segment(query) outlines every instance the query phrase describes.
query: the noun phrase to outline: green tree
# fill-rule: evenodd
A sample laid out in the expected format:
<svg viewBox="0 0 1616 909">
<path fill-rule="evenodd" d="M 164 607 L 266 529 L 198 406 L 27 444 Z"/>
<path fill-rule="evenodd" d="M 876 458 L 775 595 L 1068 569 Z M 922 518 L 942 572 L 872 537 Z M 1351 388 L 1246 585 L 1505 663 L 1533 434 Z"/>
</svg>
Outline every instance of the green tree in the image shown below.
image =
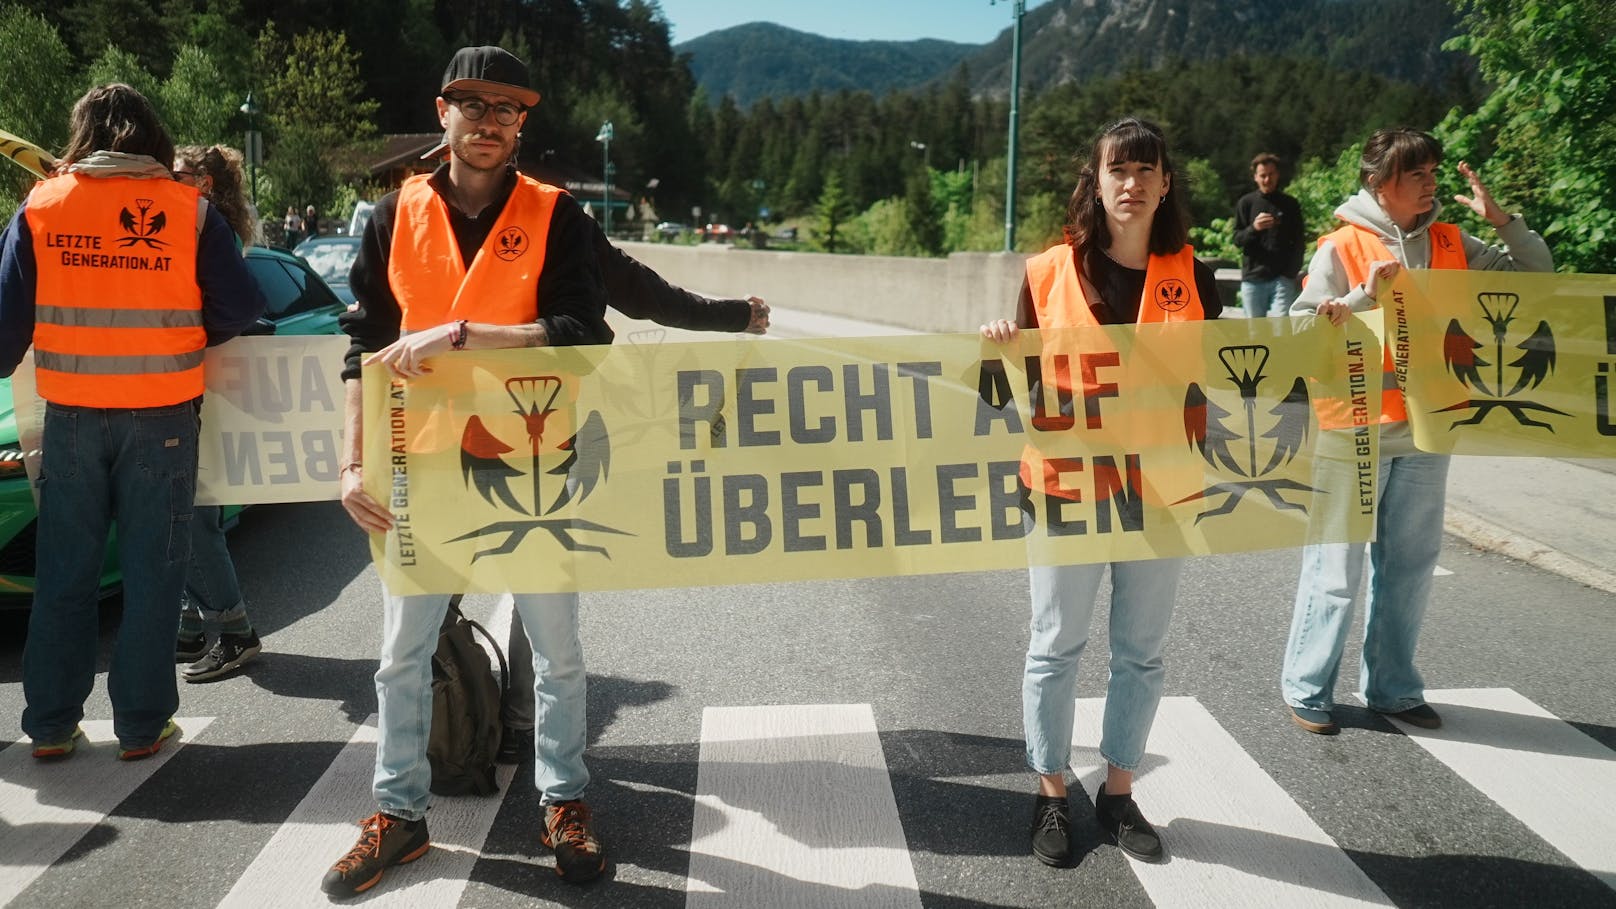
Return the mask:
<svg viewBox="0 0 1616 909">
<path fill-rule="evenodd" d="M 1616 231 L 1609 214 L 1616 209 L 1616 7 L 1605 0 L 1454 0 L 1462 18 L 1462 33 L 1447 45 L 1474 55 L 1485 79 L 1495 87 L 1485 102 L 1473 112 L 1453 111 L 1438 128 L 1450 160 L 1470 160 L 1499 199 L 1512 210 L 1520 210 L 1552 246 L 1558 266 L 1565 270 L 1609 272 L 1616 257 Z M 1490 234 L 1465 212 L 1461 220 L 1482 236 Z M 1450 177 L 1449 193 L 1464 188 L 1457 177 Z"/>
<path fill-rule="evenodd" d="M 817 224 L 813 233 L 816 248 L 832 253 L 838 252 L 838 229 L 843 227 L 853 213 L 853 207 L 843 187 L 840 175 L 836 170 L 832 170 L 825 177 L 822 190 L 815 209 Z"/>
<path fill-rule="evenodd" d="M 41 17 L 18 7 L 0 11 L 0 84 L 8 88 L 0 94 L 0 128 L 53 152 L 58 152 L 66 137 L 67 118 L 79 84 L 72 55 L 54 27 Z M 0 212 L 8 218 L 35 178 L 19 167 L 6 164 L 0 167 Z"/>
<path fill-rule="evenodd" d="M 116 82 L 127 83 L 155 104 L 160 104 L 159 81 L 146 69 L 135 55 L 113 45 L 106 45 L 100 55 L 89 65 L 84 82 L 84 88 Z"/>
<path fill-rule="evenodd" d="M 267 145 L 265 169 L 275 193 L 262 204 L 266 212 L 312 204 L 322 211 L 328 211 L 337 182 L 363 179 L 358 167 L 364 156 L 358 153 L 376 133 L 377 102 L 365 97 L 365 86 L 360 77 L 358 54 L 349 47 L 344 33 L 315 29 L 296 34 L 288 45 L 267 25 L 255 43 L 254 66 L 258 83 L 263 86 L 265 116 L 274 134 L 274 145 Z"/>
<path fill-rule="evenodd" d="M 212 144 L 225 141 L 228 124 L 235 108 L 234 95 L 220 90 L 224 80 L 222 72 L 208 53 L 197 47 L 184 46 L 178 51 L 169 75 L 159 88 L 157 101 L 166 124 L 176 144 Z"/>
<path fill-rule="evenodd" d="M 930 256 L 938 253 L 942 246 L 942 226 L 940 214 L 937 210 L 932 192 L 933 178 L 929 168 L 923 168 L 912 173 L 907 181 L 904 199 L 904 213 L 908 230 L 918 254 Z"/>
</svg>

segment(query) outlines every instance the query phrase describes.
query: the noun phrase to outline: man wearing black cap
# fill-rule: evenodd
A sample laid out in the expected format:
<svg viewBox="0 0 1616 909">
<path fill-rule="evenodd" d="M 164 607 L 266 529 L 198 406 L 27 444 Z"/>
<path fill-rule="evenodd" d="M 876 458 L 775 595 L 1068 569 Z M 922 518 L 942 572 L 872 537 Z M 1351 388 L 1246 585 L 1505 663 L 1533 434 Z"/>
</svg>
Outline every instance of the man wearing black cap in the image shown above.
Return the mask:
<svg viewBox="0 0 1616 909">
<path fill-rule="evenodd" d="M 362 529 L 376 534 L 392 528 L 393 514 L 363 489 L 361 365 L 381 364 L 404 380 L 427 373 L 423 360 L 453 350 L 610 343 L 613 334 L 604 321 L 606 294 L 592 247 L 593 223 L 567 193 L 519 174 L 513 163 L 526 111 L 539 101 L 522 62 L 499 47 L 463 47 L 448 65 L 436 105 L 451 155 L 432 175 L 412 177 L 376 205 L 350 276 L 358 305 L 341 320 L 352 341 L 343 373 L 346 387 L 345 446 L 341 477 L 343 506 Z M 432 656 L 449 597 L 385 595 L 384 637 L 376 684 L 379 704 L 377 758 L 373 789 L 380 811 L 364 821 L 358 844 L 326 874 L 321 889 L 335 897 L 349 897 L 375 886 L 388 866 L 416 860 L 430 849 L 425 818 L 432 775 L 426 752 L 432 704 Z M 534 697 L 545 707 L 535 748 L 535 779 L 546 810 L 543 843 L 555 850 L 557 874 L 574 883 L 596 878 L 606 863 L 582 794 L 587 784 L 584 668 L 578 634 L 577 594 L 515 594 L 515 604 L 539 657 Z"/>
</svg>

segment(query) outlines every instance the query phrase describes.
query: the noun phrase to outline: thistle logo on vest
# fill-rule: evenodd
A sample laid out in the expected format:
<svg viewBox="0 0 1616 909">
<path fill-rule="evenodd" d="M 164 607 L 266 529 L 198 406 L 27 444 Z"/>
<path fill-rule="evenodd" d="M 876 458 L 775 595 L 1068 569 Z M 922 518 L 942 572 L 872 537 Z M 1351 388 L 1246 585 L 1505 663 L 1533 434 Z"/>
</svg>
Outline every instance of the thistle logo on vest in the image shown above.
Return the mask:
<svg viewBox="0 0 1616 909">
<path fill-rule="evenodd" d="M 122 248 L 128 248 L 137 244 L 142 244 L 154 250 L 160 251 L 168 245 L 168 241 L 154 237 L 163 231 L 167 224 L 167 216 L 163 211 L 152 212 L 151 207 L 155 204 L 154 200 L 137 198 L 134 203 L 138 213 L 130 211 L 128 207 L 121 208 L 119 216 L 119 224 L 129 236 L 118 238 L 117 245 Z"/>
<path fill-rule="evenodd" d="M 1189 290 L 1185 282 L 1177 278 L 1168 278 L 1157 282 L 1152 291 L 1152 297 L 1160 309 L 1167 312 L 1178 312 L 1186 307 L 1190 298 Z"/>
<path fill-rule="evenodd" d="M 1218 357 L 1240 399 L 1244 413 L 1244 435 L 1228 424 L 1234 412 L 1223 407 L 1196 382 L 1188 386 L 1184 408 L 1186 440 L 1197 449 L 1206 463 L 1219 473 L 1239 478 L 1218 481 L 1199 492 L 1178 501 L 1174 505 L 1226 495 L 1222 503 L 1199 514 L 1196 521 L 1233 512 L 1248 491 L 1261 491 L 1274 509 L 1307 511 L 1306 506 L 1285 500 L 1285 491 L 1315 493 L 1317 489 L 1289 478 L 1268 476 L 1294 461 L 1307 438 L 1311 421 L 1311 408 L 1305 379 L 1296 376 L 1286 396 L 1263 415 L 1260 435 L 1257 408 L 1258 388 L 1271 377 L 1262 373 L 1271 352 L 1266 345 L 1241 345 L 1219 348 Z"/>
<path fill-rule="evenodd" d="M 1552 424 L 1528 417 L 1528 412 L 1566 416 L 1566 412 L 1536 402 L 1510 400 L 1523 391 L 1537 388 L 1554 368 L 1556 356 L 1554 338 L 1548 322 L 1540 320 L 1532 334 L 1511 347 L 1521 353 L 1507 364 L 1508 372 L 1516 377 L 1506 392 L 1505 346 L 1520 301 L 1517 294 L 1484 292 L 1477 295 L 1477 302 L 1493 336 L 1492 362 L 1480 355 L 1486 345 L 1470 336 L 1458 319 L 1451 319 L 1444 337 L 1443 356 L 1446 366 L 1462 386 L 1479 394 L 1432 412 L 1441 413 L 1470 410 L 1475 412 L 1467 419 L 1455 421 L 1450 428 L 1479 424 L 1496 408 L 1510 413 L 1519 424 L 1554 431 Z"/>
<path fill-rule="evenodd" d="M 503 230 L 496 239 L 495 254 L 500 260 L 509 262 L 521 257 L 529 248 L 529 237 L 525 230 L 517 226 L 512 226 Z"/>
<path fill-rule="evenodd" d="M 510 377 L 503 385 L 525 430 L 525 454 L 493 433 L 480 415 L 471 415 L 463 429 L 460 450 L 460 468 L 465 485 L 499 513 L 499 517 L 477 529 L 446 541 L 456 543 L 490 537 L 498 539 L 497 545 L 474 552 L 472 559 L 514 553 L 532 530 L 546 530 L 566 551 L 598 553 L 609 558 L 607 548 L 579 540 L 578 533 L 626 533 L 615 528 L 569 516 L 553 516 L 570 503 L 580 503 L 607 479 L 610 462 L 610 438 L 600 411 L 593 411 L 570 437 L 557 441 L 554 427 L 546 426 L 554 415 L 565 411 L 555 406 L 565 383 L 556 375 Z"/>
</svg>

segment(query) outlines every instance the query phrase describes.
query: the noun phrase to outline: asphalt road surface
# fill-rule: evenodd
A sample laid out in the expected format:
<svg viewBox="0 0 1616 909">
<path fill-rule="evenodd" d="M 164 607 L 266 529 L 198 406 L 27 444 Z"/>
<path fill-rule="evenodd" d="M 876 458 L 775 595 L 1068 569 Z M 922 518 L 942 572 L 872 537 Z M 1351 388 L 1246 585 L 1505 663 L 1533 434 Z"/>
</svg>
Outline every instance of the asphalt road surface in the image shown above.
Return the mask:
<svg viewBox="0 0 1616 909">
<path fill-rule="evenodd" d="M 1196 559 L 1186 571 L 1169 646 L 1167 692 L 1135 794 L 1168 843 L 1167 863 L 1135 864 L 1102 838 L 1087 797 L 1073 793 L 1076 867 L 1045 868 L 1027 850 L 1034 778 L 1023 764 L 1018 680 L 1028 624 L 1023 572 L 628 592 L 584 596 L 584 643 L 590 671 L 590 799 L 612 858 L 607 876 L 586 887 L 560 882 L 543 847 L 531 762 L 512 769 L 500 796 L 438 800 L 428 819 L 436 848 L 355 902 L 413 906 L 791 907 L 1296 906 L 1616 906 L 1616 603 L 1610 595 L 1449 540 L 1419 654 L 1433 701 L 1449 722 L 1438 734 L 1401 727 L 1355 705 L 1341 708 L 1342 734 L 1329 739 L 1300 732 L 1283 714 L 1276 679 L 1299 559 L 1290 551 Z M 333 502 L 252 508 L 231 540 L 265 654 L 237 677 L 182 689 L 182 741 L 149 762 L 116 762 L 103 677 L 86 707 L 91 746 L 62 764 L 36 765 L 19 730 L 24 620 L 0 614 L 0 905 L 31 906 L 321 906 L 317 880 L 358 835 L 353 822 L 368 814 L 380 593 L 360 535 Z M 1106 654 L 1103 609 L 1083 667 L 1074 760 L 1090 798 L 1097 779 L 1096 721 Z M 501 627 L 491 598 L 475 598 L 468 611 Z M 1350 656 L 1338 696 L 1350 706 L 1358 663 Z M 118 620 L 114 603 L 103 611 L 103 654 Z"/>
</svg>

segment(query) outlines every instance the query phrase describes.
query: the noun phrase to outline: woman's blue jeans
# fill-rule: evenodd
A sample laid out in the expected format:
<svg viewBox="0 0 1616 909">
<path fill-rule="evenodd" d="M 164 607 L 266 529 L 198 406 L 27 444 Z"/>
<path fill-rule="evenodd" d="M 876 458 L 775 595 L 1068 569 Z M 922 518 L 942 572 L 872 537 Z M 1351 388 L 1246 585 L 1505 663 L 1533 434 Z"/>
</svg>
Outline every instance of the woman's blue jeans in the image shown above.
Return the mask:
<svg viewBox="0 0 1616 909">
<path fill-rule="evenodd" d="M 109 528 L 116 521 L 119 559 L 123 574 L 123 606 L 107 682 L 117 738 L 125 748 L 152 743 L 179 706 L 173 663 L 179 600 L 190 552 L 199 420 L 196 401 L 165 407 L 125 410 L 47 405 L 42 446 L 36 567 L 37 585 L 24 654 L 24 732 L 37 742 L 65 740 L 84 716 L 83 706 L 94 685 L 98 638 L 98 588 Z"/>
<path fill-rule="evenodd" d="M 1417 640 L 1430 597 L 1433 573 L 1441 550 L 1449 456 L 1420 453 L 1386 456 L 1383 448 L 1379 467 L 1375 541 L 1368 545 L 1369 574 L 1359 692 L 1370 708 L 1384 712 L 1399 712 L 1425 703 L 1423 679 L 1413 664 Z M 1304 546 L 1301 571 L 1282 673 L 1282 694 L 1291 706 L 1328 711 L 1334 706 L 1334 692 L 1364 568 L 1364 544 L 1329 543 Z"/>
<path fill-rule="evenodd" d="M 1098 590 L 1106 564 L 1030 566 L 1031 633 L 1022 682 L 1027 765 L 1040 774 L 1055 774 L 1069 767 L 1073 739 L 1078 662 L 1088 641 Z M 1111 563 L 1112 597 L 1109 626 L 1110 672 L 1103 714 L 1100 752 L 1107 762 L 1122 770 L 1134 770 L 1143 758 L 1146 743 L 1164 687 L 1165 669 L 1163 653 L 1183 562 L 1182 558 Z M 1029 540 L 1037 530 L 1029 525 Z"/>
</svg>

